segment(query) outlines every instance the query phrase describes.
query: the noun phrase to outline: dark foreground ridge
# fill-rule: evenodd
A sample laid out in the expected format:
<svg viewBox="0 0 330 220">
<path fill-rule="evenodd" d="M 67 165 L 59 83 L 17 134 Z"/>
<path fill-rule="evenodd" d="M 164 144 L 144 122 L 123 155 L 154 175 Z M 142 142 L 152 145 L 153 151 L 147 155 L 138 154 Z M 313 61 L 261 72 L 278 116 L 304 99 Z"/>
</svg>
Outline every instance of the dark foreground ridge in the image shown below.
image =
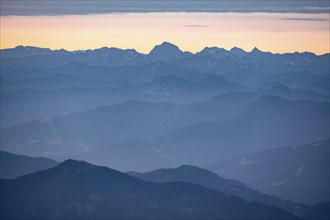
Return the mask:
<svg viewBox="0 0 330 220">
<path fill-rule="evenodd" d="M 84 161 L 68 160 L 53 168 L 24 176 L 11 180 L 1 180 L 1 219 L 16 218 L 70 218 L 91 219 L 99 218 L 116 219 L 120 218 L 129 219 L 135 218 L 150 219 L 205 219 L 209 218 L 218 219 L 298 219 L 295 216 L 284 210 L 254 202 L 250 202 L 193 184 L 183 183 L 151 183 L 105 167 L 95 166 Z"/>
</svg>

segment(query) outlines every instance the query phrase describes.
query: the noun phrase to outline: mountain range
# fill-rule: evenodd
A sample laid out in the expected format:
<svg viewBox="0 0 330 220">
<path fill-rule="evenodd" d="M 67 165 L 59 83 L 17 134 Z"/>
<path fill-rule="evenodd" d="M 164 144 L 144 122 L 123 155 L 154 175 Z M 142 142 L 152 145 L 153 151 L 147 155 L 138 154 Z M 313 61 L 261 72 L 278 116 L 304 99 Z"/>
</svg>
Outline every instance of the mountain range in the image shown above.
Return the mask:
<svg viewBox="0 0 330 220">
<path fill-rule="evenodd" d="M 111 105 L 134 99 L 144 101 L 158 101 L 171 102 L 177 104 L 191 103 L 207 100 L 217 95 L 230 92 L 249 92 L 257 90 L 266 86 L 279 84 L 295 90 L 295 93 L 313 92 L 318 94 L 300 94 L 299 97 L 321 101 L 329 101 L 329 54 L 317 55 L 308 52 L 300 53 L 275 54 L 261 51 L 255 47 L 250 53 L 236 47 L 229 50 L 216 47 L 207 47 L 196 53 L 185 52 L 171 43 L 165 42 L 157 46 L 148 54 L 142 54 L 132 49 L 109 48 L 105 47 L 99 49 L 80 51 L 52 50 L 47 48 L 40 48 L 28 46 L 19 46 L 15 48 L 0 50 L 1 66 L 0 80 L 1 88 L 1 128 L 9 127 L 24 122 L 42 117 L 67 114 L 94 108 L 101 105 Z M 320 99 L 317 95 L 324 96 Z"/>
<path fill-rule="evenodd" d="M 177 161 L 192 164 L 200 163 L 208 157 L 208 161 L 223 159 L 267 148 L 292 144 L 298 144 L 323 139 L 328 137 L 329 104 L 325 102 L 307 101 L 308 100 L 291 101 L 273 96 L 256 93 L 249 93 L 245 96 L 240 94 L 224 94 L 207 102 L 188 105 L 176 105 L 169 103 L 153 103 L 137 101 L 130 101 L 111 106 L 103 106 L 83 112 L 75 113 L 64 116 L 46 117 L 1 130 L 1 139 L 2 149 L 16 153 L 23 153 L 32 156 L 45 156 L 52 157 L 58 155 L 71 155 L 92 150 L 109 144 L 113 144 L 130 139 L 136 139 L 150 143 Z M 241 137 L 238 141 L 236 135 Z"/>
<path fill-rule="evenodd" d="M 229 50 L 217 47 L 207 47 L 196 53 L 181 50 L 177 45 L 165 42 L 155 46 L 147 55 L 134 50 L 104 47 L 97 49 L 71 51 L 25 46 L 0 50 L 1 60 L 0 83 L 1 211 L 1 219 L 16 218 L 58 218 L 95 219 L 99 218 L 184 219 L 303 219 L 328 218 L 326 207 L 329 203 L 330 194 L 329 159 L 329 84 L 330 54 L 318 55 L 309 52 L 277 54 L 254 48 L 251 52 L 235 47 Z"/>
<path fill-rule="evenodd" d="M 18 155 L 3 151 L 0 151 L 0 178 L 5 179 L 13 179 L 17 177 L 31 173 L 33 173 L 41 170 L 50 168 L 55 166 L 59 163 L 55 161 L 47 158 L 37 157 L 30 157 L 22 155 Z"/>
<path fill-rule="evenodd" d="M 330 178 L 328 173 L 330 173 L 329 166 L 330 161 L 329 157 L 329 139 L 325 140 L 313 142 L 309 144 L 289 146 L 262 151 L 215 163 L 205 166 L 210 170 L 224 177 L 236 179 L 245 183 L 257 190 L 266 193 L 278 196 L 289 200 L 302 202 L 308 204 L 314 204 L 318 202 L 323 202 L 329 200 L 329 193 L 330 195 L 329 184 Z"/>
<path fill-rule="evenodd" d="M 319 94 L 308 90 L 298 89 L 291 89 L 279 83 L 271 83 L 265 84 L 258 89 L 253 89 L 245 87 L 237 83 L 233 83 L 215 75 L 210 75 L 198 82 L 194 82 L 171 75 L 167 76 L 158 77 L 151 82 L 138 86 L 125 84 L 118 87 L 73 87 L 63 88 L 56 90 L 38 90 L 26 88 L 22 90 L 10 91 L 1 93 L 1 128 L 8 127 L 42 117 L 68 114 L 91 109 L 103 105 L 112 105 L 131 100 L 137 100 L 151 102 L 169 102 L 177 104 L 192 104 L 196 102 L 206 101 L 221 94 L 236 92 L 240 92 L 244 96 L 244 92 L 249 92 L 256 91 L 256 93 L 280 96 L 281 97 L 292 100 L 298 100 L 307 99 L 317 101 L 329 101 L 329 96 Z M 32 83 L 44 87 L 51 87 L 56 86 L 57 79 L 66 83 L 57 87 L 64 87 L 70 80 L 65 79 L 68 77 L 57 76 L 55 77 L 50 77 L 47 81 L 41 80 Z M 86 86 L 98 82 L 91 80 L 90 81 L 84 80 Z M 29 85 L 28 81 L 33 82 L 30 80 L 26 80 L 20 85 Z M 1 81 L 5 84 L 7 82 Z"/>
<path fill-rule="evenodd" d="M 128 172 L 129 175 L 142 179 L 149 182 L 170 183 L 181 182 L 195 184 L 224 193 L 228 195 L 236 196 L 247 201 L 254 201 L 283 209 L 288 211 L 298 216 L 310 219 L 315 219 L 316 217 L 320 219 L 327 217 L 325 210 L 327 202 L 321 203 L 314 206 L 310 206 L 299 203 L 295 203 L 288 200 L 283 200 L 275 196 L 271 196 L 257 191 L 238 181 L 230 179 L 225 179 L 205 169 L 189 165 L 183 165 L 179 167 L 170 169 L 163 168 L 156 170 L 143 173 L 132 171 Z M 42 170 L 46 170 L 59 164 L 58 163 L 45 158 L 37 158 L 18 155 L 5 152 L 1 152 L 2 162 L 1 160 L 2 169 L 7 172 L 0 174 L 8 174 L 12 176 L 14 175 L 17 177 L 27 173 L 22 171 L 26 166 L 25 170 L 29 170 L 29 173 L 37 172 Z M 142 150 L 141 155 L 145 154 Z M 141 149 L 139 148 L 137 154 Z"/>
<path fill-rule="evenodd" d="M 303 217 L 309 210 L 311 208 L 303 204 L 295 203 L 289 201 L 285 201 L 279 198 L 258 192 L 252 189 L 246 185 L 238 181 L 230 179 L 225 179 L 205 169 L 200 168 L 195 166 L 187 165 L 181 165 L 180 167 L 167 169 L 164 168 L 148 172 L 143 173 L 135 172 L 128 172 L 129 175 L 137 177 L 147 181 L 162 183 L 171 182 L 183 182 L 196 184 L 215 190 L 222 192 L 229 195 L 234 195 L 238 197 L 242 198 L 248 201 L 255 201 L 259 202 L 284 209 L 299 216 Z"/>
<path fill-rule="evenodd" d="M 15 70 L 19 70 L 33 68 L 48 68 L 52 67 L 63 66 L 73 62 L 79 62 L 97 66 L 117 67 L 124 66 L 139 66 L 147 65 L 156 61 L 164 61 L 168 63 L 176 64 L 181 67 L 190 69 L 207 70 L 231 77 L 244 74 L 247 70 L 251 74 L 268 75 L 272 73 L 281 73 L 293 71 L 304 70 L 328 78 L 327 68 L 329 65 L 329 54 L 317 55 L 308 52 L 300 53 L 273 54 L 269 52 L 264 52 L 254 48 L 250 53 L 236 47 L 230 50 L 216 47 L 206 48 L 195 54 L 188 52 L 184 52 L 175 45 L 165 42 L 154 47 L 149 54 L 145 54 L 139 53 L 133 49 L 128 49 L 110 48 L 104 47 L 99 49 L 80 51 L 52 50 L 45 48 L 39 48 L 27 46 L 19 46 L 15 48 L 1 50 L 1 57 L 3 72 L 6 76 L 15 73 Z M 198 62 L 199 58 L 201 62 Z"/>
<path fill-rule="evenodd" d="M 81 161 L 68 160 L 53 168 L 20 177 L 13 180 L 1 180 L 1 218 L 47 218 L 51 216 L 58 218 L 78 218 L 82 219 L 101 218 L 113 219 L 124 218 L 164 219 L 183 218 L 195 219 L 206 218 L 239 219 L 299 219 L 290 213 L 281 209 L 255 202 L 249 202 L 234 196 L 227 195 L 221 192 L 205 188 L 198 185 L 180 182 L 174 183 L 157 183 L 147 182 L 135 177 L 104 167 L 97 166 Z"/>
<path fill-rule="evenodd" d="M 223 159 L 228 159 L 239 154 L 243 155 L 249 153 L 256 152 L 264 149 L 296 144 L 302 144 L 327 138 L 329 137 L 329 103 L 318 102 L 302 100 L 298 101 L 289 101 L 285 99 L 274 96 L 264 96 L 250 104 L 247 108 L 240 112 L 234 117 L 221 121 L 202 122 L 187 126 L 183 126 L 172 131 L 155 140 L 154 142 L 158 148 L 182 160 L 186 163 L 193 164 L 199 164 L 208 161 L 210 162 Z"/>
</svg>

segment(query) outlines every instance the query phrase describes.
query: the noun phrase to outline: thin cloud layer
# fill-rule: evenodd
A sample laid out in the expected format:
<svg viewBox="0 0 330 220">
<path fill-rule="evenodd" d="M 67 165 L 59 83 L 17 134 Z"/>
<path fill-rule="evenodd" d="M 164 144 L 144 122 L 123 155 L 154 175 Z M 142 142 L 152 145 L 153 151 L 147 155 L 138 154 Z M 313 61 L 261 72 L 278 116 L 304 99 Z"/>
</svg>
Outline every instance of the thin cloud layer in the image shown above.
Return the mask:
<svg viewBox="0 0 330 220">
<path fill-rule="evenodd" d="M 244 0 L 206 0 L 147 0 L 142 1 L 132 0 L 111 1 L 69 0 L 68 1 L 60 0 L 54 1 L 50 0 L 28 1 L 30 0 L 23 1 L 1 0 L 1 16 L 20 15 L 20 16 L 43 15 L 70 15 L 93 14 L 115 13 L 136 12 L 134 13 L 149 12 L 261 12 L 284 13 L 329 13 L 329 1 L 325 0 L 290 0 L 286 1 L 280 0 L 267 0 L 269 1 L 257 0 L 252 1 Z"/>
<path fill-rule="evenodd" d="M 314 18 L 300 18 L 296 17 L 298 18 L 282 18 L 282 20 L 286 20 L 299 21 L 328 21 L 328 19 Z"/>
<path fill-rule="evenodd" d="M 189 25 L 183 25 L 183 27 L 196 28 L 207 28 L 211 26 L 206 25 L 201 25 L 191 24 Z"/>
</svg>

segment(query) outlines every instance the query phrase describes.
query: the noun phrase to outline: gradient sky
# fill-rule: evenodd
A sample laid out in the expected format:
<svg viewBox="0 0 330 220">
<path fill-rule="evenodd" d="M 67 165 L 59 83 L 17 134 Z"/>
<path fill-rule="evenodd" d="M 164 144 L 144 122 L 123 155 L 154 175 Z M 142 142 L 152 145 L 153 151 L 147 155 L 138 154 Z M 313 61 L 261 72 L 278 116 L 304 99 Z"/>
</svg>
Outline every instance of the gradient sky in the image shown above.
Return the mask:
<svg viewBox="0 0 330 220">
<path fill-rule="evenodd" d="M 134 48 L 141 52 L 148 53 L 153 46 L 164 41 L 168 41 L 178 45 L 181 49 L 196 52 L 207 46 L 216 46 L 229 49 L 235 46 L 250 50 L 255 46 L 264 51 L 280 52 L 309 51 L 321 54 L 329 52 L 329 14 L 308 14 L 276 13 L 172 13 L 120 13 L 89 15 L 33 16 L 1 16 L 1 48 L 10 48 L 19 45 L 29 45 L 57 49 L 64 48 L 68 50 L 89 49 L 103 47 L 103 46 L 125 48 Z"/>
</svg>

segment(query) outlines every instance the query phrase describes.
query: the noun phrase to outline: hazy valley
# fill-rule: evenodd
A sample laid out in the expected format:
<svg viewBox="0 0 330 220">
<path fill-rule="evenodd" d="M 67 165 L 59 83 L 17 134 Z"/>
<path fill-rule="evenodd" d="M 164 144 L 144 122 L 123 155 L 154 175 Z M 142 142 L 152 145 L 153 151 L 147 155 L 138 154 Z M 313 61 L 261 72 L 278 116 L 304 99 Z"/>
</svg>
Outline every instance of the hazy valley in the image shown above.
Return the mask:
<svg viewBox="0 0 330 220">
<path fill-rule="evenodd" d="M 318 55 L 309 52 L 276 54 L 262 51 L 256 48 L 249 52 L 236 47 L 229 50 L 216 47 L 207 47 L 196 53 L 181 50 L 174 44 L 166 42 L 156 46 L 147 54 L 140 53 L 133 49 L 104 48 L 89 50 L 70 51 L 24 46 L 1 50 L 1 103 L 0 107 L 1 143 L 1 202 L 0 207 L 1 219 L 20 218 L 55 218 L 102 219 L 106 218 L 175 219 L 329 219 L 330 179 L 329 162 L 329 99 L 330 91 L 329 82 L 330 54 Z"/>
</svg>

